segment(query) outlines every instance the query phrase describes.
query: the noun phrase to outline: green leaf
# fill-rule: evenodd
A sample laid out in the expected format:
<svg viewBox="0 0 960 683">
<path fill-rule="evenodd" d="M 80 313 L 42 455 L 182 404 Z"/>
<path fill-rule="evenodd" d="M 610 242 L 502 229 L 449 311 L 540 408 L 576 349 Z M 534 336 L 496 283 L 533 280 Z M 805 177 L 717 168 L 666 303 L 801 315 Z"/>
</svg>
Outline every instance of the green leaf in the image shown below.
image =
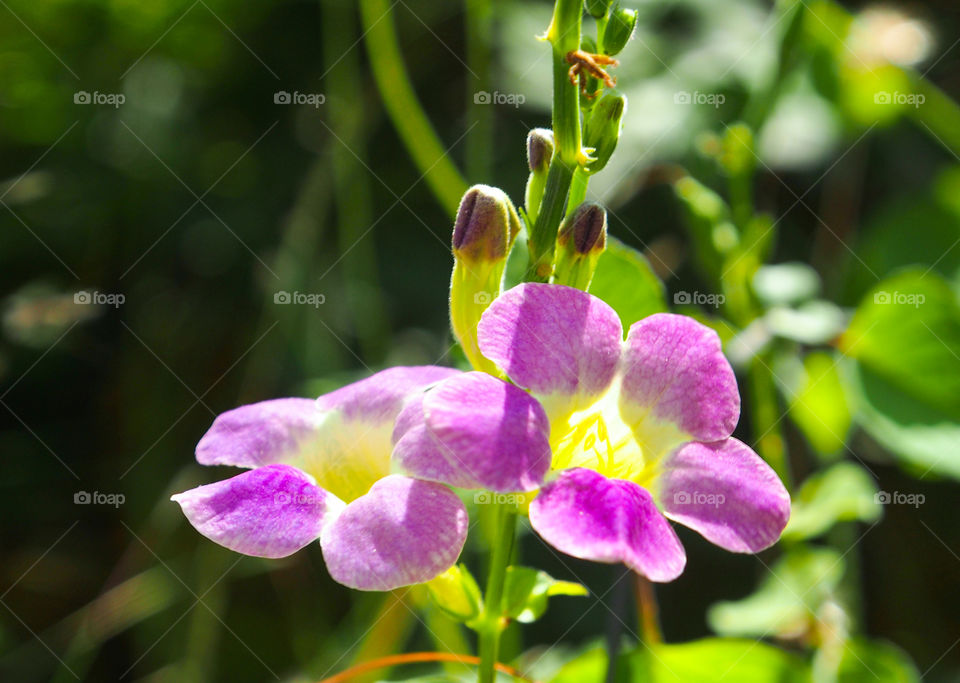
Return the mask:
<svg viewBox="0 0 960 683">
<path fill-rule="evenodd" d="M 721 678 L 740 683 L 805 683 L 810 680 L 804 662 L 798 657 L 762 642 L 738 639 L 708 638 L 687 643 L 642 645 L 632 652 L 623 653 L 617 663 L 616 683 L 714 683 Z M 550 683 L 577 683 L 601 681 L 605 679 L 608 666 L 606 653 L 602 647 L 594 647 L 571 661 L 550 679 Z"/>
<path fill-rule="evenodd" d="M 551 683 L 581 683 L 585 681 L 600 681 L 604 680 L 608 666 L 607 654 L 603 647 L 594 647 L 584 652 L 566 664 L 553 676 L 549 679 Z"/>
<path fill-rule="evenodd" d="M 664 286 L 655 274 L 644 256 L 638 251 L 612 238 L 608 238 L 607 248 L 598 261 L 596 270 L 589 291 L 606 302 L 618 313 L 625 330 L 635 322 L 649 315 L 667 310 Z"/>
<path fill-rule="evenodd" d="M 838 336 L 843 330 L 846 324 L 846 317 L 841 309 L 832 303 L 824 300 L 808 301 L 795 308 L 777 306 L 770 309 L 764 317 L 765 324 L 770 331 L 777 336 L 810 345 L 823 344 Z"/>
<path fill-rule="evenodd" d="M 779 305 L 793 305 L 812 298 L 819 293 L 821 284 L 819 275 L 811 266 L 800 262 L 791 262 L 779 264 L 762 266 L 755 274 L 752 282 L 753 288 L 759 299 L 768 306 Z"/>
<path fill-rule="evenodd" d="M 844 563 L 839 553 L 830 549 L 796 547 L 776 563 L 754 593 L 740 600 L 716 603 L 708 612 L 708 622 L 713 630 L 726 636 L 756 636 L 777 635 L 785 637 L 797 636 L 806 632 L 814 615 L 824 601 L 833 593 L 843 575 Z"/>
<path fill-rule="evenodd" d="M 855 362 L 848 373 L 857 409 L 857 421 L 870 435 L 906 463 L 960 478 L 960 365 L 960 306 L 952 289 L 941 277 L 932 272 L 913 270 L 882 281 L 864 298 L 839 345 Z"/>
<path fill-rule="evenodd" d="M 852 398 L 857 411 L 856 421 L 877 441 L 899 458 L 902 463 L 919 470 L 919 474 L 932 472 L 960 479 L 960 422 L 940 408 L 932 407 L 905 394 L 890 382 L 857 363 L 850 363 L 847 369 Z"/>
<path fill-rule="evenodd" d="M 642 646 L 629 657 L 630 664 L 628 676 L 625 680 L 635 683 L 650 681 L 657 683 L 714 683 L 721 679 L 743 683 L 798 683 L 809 680 L 805 665 L 801 659 L 766 643 L 749 640 L 734 639 L 707 638 L 686 643 L 654 645 L 650 650 Z"/>
<path fill-rule="evenodd" d="M 851 357 L 912 397 L 933 407 L 941 407 L 951 416 L 960 420 L 960 306 L 949 284 L 935 273 L 915 269 L 882 281 L 863 299 L 841 340 L 841 348 Z"/>
<path fill-rule="evenodd" d="M 816 537 L 830 529 L 837 522 L 855 520 L 871 522 L 881 518 L 882 509 L 875 499 L 878 488 L 870 475 L 861 466 L 848 462 L 841 462 L 827 470 L 808 478 L 793 499 L 791 518 L 783 534 L 784 539 L 803 539 Z"/>
<path fill-rule="evenodd" d="M 546 611 L 549 597 L 558 595 L 585 596 L 589 594 L 588 589 L 579 583 L 556 580 L 545 572 L 526 567 L 512 566 L 507 569 L 504 587 L 503 602 L 503 613 L 508 617 L 522 623 L 529 623 L 535 621 Z"/>
<path fill-rule="evenodd" d="M 837 677 L 837 683 L 872 683 L 878 680 L 887 683 L 912 683 L 920 680 L 920 674 L 909 656 L 897 647 L 881 641 L 867 641 L 858 639 L 847 642 L 840 664 Z"/>
<path fill-rule="evenodd" d="M 816 351 L 808 354 L 800 360 L 790 356 L 777 363 L 777 377 L 784 378 L 786 386 L 781 387 L 785 391 L 791 417 L 817 452 L 827 455 L 835 454 L 843 448 L 852 422 L 852 412 L 834 353 Z"/>
</svg>

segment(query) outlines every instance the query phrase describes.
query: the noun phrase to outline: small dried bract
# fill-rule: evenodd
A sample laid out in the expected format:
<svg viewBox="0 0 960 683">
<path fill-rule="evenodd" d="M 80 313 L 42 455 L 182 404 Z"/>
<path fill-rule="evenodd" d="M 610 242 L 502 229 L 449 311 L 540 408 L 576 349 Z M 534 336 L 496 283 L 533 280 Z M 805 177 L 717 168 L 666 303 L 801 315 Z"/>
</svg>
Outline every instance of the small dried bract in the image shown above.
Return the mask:
<svg viewBox="0 0 960 683">
<path fill-rule="evenodd" d="M 579 49 L 567 53 L 565 60 L 572 65 L 568 71 L 570 82 L 574 85 L 579 84 L 581 92 L 585 97 L 592 99 L 596 95 L 587 91 L 587 74 L 603 82 L 612 89 L 616 84 L 616 80 L 602 67 L 607 66 L 619 66 L 618 60 L 607 55 L 591 53 Z"/>
</svg>

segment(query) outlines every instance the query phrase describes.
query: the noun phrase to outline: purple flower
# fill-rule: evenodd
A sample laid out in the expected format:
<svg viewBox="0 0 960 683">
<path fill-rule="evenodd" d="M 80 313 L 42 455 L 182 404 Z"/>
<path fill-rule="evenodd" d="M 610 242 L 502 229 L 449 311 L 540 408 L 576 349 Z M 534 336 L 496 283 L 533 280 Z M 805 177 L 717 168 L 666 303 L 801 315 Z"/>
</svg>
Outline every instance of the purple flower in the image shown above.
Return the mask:
<svg viewBox="0 0 960 683">
<path fill-rule="evenodd" d="M 689 317 L 658 313 L 633 324 L 624 342 L 619 317 L 605 302 L 585 292 L 560 285 L 522 284 L 500 296 L 485 312 L 478 327 L 479 350 L 511 380 L 538 400 L 549 419 L 553 473 L 528 508 L 532 526 L 547 542 L 569 555 L 601 562 L 622 562 L 653 581 L 671 581 L 682 573 L 687 557 L 668 519 L 684 524 L 726 550 L 755 553 L 775 543 L 790 516 L 790 497 L 774 471 L 748 446 L 730 436 L 739 420 L 740 402 L 736 381 L 716 333 Z M 457 480 L 431 465 L 452 453 L 468 453 L 470 463 L 488 462 L 492 471 L 505 459 L 529 460 L 522 442 L 511 439 L 503 423 L 524 423 L 537 411 L 505 389 L 493 390 L 502 381 L 470 372 L 443 381 L 407 409 L 397 424 L 395 456 L 412 475 L 458 486 Z M 491 429 L 504 438 L 491 438 Z"/>
<path fill-rule="evenodd" d="M 220 415 L 196 447 L 199 464 L 238 466 L 249 470 L 232 478 L 173 495 L 191 524 L 203 535 L 226 548 L 248 555 L 272 558 L 288 556 L 318 539 L 331 576 L 344 585 L 363 590 L 387 590 L 432 579 L 456 563 L 467 534 L 468 517 L 460 498 L 439 480 L 467 488 L 493 488 L 499 490 L 534 490 L 541 485 L 550 463 L 547 420 L 539 404 L 522 390 L 483 374 L 500 385 L 493 394 L 509 409 L 509 417 L 501 418 L 500 433 L 490 428 L 482 409 L 475 418 L 483 433 L 477 446 L 492 447 L 498 438 L 509 440 L 523 455 L 500 465 L 471 461 L 471 450 L 464 447 L 462 458 L 445 455 L 435 463 L 433 480 L 391 473 L 391 439 L 395 421 L 431 408 L 423 390 L 436 386 L 429 396 L 445 396 L 447 382 L 477 382 L 477 374 L 431 366 L 392 368 L 316 399 L 284 398 L 243 406 Z"/>
</svg>

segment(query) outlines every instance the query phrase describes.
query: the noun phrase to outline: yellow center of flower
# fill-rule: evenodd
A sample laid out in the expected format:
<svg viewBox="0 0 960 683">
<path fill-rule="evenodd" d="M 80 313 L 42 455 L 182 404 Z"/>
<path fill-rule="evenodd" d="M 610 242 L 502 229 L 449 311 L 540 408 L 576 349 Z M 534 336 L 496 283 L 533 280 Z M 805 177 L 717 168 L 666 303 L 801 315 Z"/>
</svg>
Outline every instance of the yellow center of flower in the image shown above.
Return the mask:
<svg viewBox="0 0 960 683">
<path fill-rule="evenodd" d="M 576 467 L 592 469 L 610 478 L 625 479 L 649 488 L 655 478 L 659 461 L 676 444 L 686 439 L 673 425 L 649 419 L 649 412 L 621 403 L 620 381 L 618 377 L 604 394 L 585 407 L 573 410 L 558 409 L 549 399 L 544 401 L 551 421 L 551 445 L 553 452 L 552 469 L 559 470 Z"/>
<path fill-rule="evenodd" d="M 299 466 L 316 480 L 317 485 L 348 503 L 367 493 L 373 484 L 390 473 L 390 461 L 392 424 L 371 424 L 361 421 L 346 421 L 338 411 L 331 411 L 323 419 L 337 422 L 322 430 L 323 437 L 304 449 Z"/>
</svg>

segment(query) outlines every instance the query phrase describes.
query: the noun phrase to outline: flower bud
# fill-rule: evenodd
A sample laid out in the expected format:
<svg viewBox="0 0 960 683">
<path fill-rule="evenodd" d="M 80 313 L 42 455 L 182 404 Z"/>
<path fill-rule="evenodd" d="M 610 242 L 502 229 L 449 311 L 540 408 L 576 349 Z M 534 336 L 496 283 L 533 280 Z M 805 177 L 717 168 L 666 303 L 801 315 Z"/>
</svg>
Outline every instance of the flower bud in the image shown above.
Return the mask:
<svg viewBox="0 0 960 683">
<path fill-rule="evenodd" d="M 472 262 L 481 260 L 494 261 L 505 259 L 513 239 L 520 228 L 519 219 L 513 206 L 506 194 L 497 188 L 484 185 L 475 185 L 467 191 L 461 201 L 455 223 L 452 242 L 454 254 L 457 258 Z"/>
<path fill-rule="evenodd" d="M 527 155 L 529 168 L 532 173 L 546 173 L 549 167 L 555 149 L 553 133 L 550 129 L 540 128 L 535 128 L 528 133 L 527 140 Z"/>
<path fill-rule="evenodd" d="M 596 19 L 599 19 L 605 16 L 611 4 L 612 0 L 585 0 L 584 5 L 587 12 Z"/>
<path fill-rule="evenodd" d="M 626 108 L 626 98 L 618 90 L 610 89 L 603 94 L 595 105 L 586 121 L 584 131 L 584 145 L 589 148 L 593 148 L 592 158 L 596 159 L 585 168 L 588 174 L 593 174 L 603 169 L 611 157 L 619 140 L 623 115 Z"/>
<path fill-rule="evenodd" d="M 515 207 L 507 195 L 497 188 L 484 185 L 476 185 L 469 189 L 461 201 L 453 232 L 452 246 L 455 259 L 450 292 L 451 322 L 454 334 L 463 348 L 465 354 L 476 369 L 496 373 L 496 367 L 479 352 L 476 329 L 481 315 L 489 305 L 500 293 L 502 276 L 510 249 L 521 226 Z"/>
<path fill-rule="evenodd" d="M 607 218 L 605 209 L 596 202 L 584 202 L 566 217 L 558 235 L 557 246 L 557 258 L 554 282 L 586 290 L 591 282 L 597 261 L 606 247 Z"/>
<path fill-rule="evenodd" d="M 637 10 L 624 9 L 618 5 L 612 12 L 603 33 L 603 50 L 605 54 L 612 56 L 622 51 L 632 36 L 637 23 L 638 15 Z"/>
<path fill-rule="evenodd" d="M 425 584 L 433 601 L 447 614 L 458 621 L 468 621 L 478 616 L 482 608 L 482 598 L 478 584 L 464 564 L 454 566 Z"/>
<path fill-rule="evenodd" d="M 530 131 L 527 138 L 527 150 L 528 164 L 531 172 L 528 179 L 525 192 L 525 204 L 528 221 L 532 224 L 536 221 L 545 188 L 549 168 L 555 148 L 552 130 L 541 128 L 537 128 Z"/>
</svg>

